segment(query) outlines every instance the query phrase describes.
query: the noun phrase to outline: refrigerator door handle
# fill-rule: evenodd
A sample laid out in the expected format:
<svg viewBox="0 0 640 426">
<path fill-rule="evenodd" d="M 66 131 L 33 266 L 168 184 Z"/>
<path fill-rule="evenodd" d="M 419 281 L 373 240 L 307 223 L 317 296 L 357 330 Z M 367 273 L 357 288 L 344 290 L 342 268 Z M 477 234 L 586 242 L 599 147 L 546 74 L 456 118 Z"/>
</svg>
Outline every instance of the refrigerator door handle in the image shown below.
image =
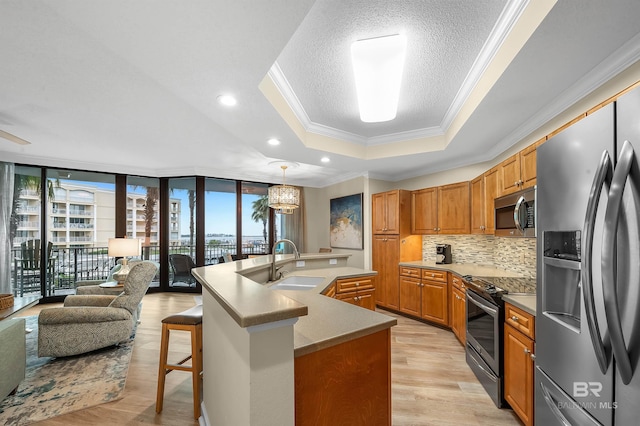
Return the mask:
<svg viewBox="0 0 640 426">
<path fill-rule="evenodd" d="M 602 258 L 602 270 L 603 292 L 606 314 L 613 352 L 622 381 L 626 386 L 632 380 L 633 372 L 622 329 L 617 291 L 616 238 L 623 201 L 623 193 L 626 181 L 631 175 L 633 179 L 638 180 L 640 176 L 630 174 L 631 168 L 635 158 L 634 148 L 626 140 L 623 145 L 613 177 L 609 193 L 609 199 L 605 215 L 605 223 L 603 233 Z"/>
<path fill-rule="evenodd" d="M 601 335 L 595 308 L 592 272 L 593 243 L 596 218 L 600 198 L 603 187 L 610 187 L 612 179 L 613 167 L 608 151 L 604 150 L 601 159 L 595 174 L 588 201 L 583 232 L 585 237 L 585 241 L 583 253 L 581 260 L 581 283 L 583 287 L 583 295 L 585 306 L 585 315 L 592 343 L 600 370 L 605 375 L 610 361 L 610 346 L 608 340 L 604 341 Z"/>
<path fill-rule="evenodd" d="M 572 424 L 563 414 L 558 407 L 558 401 L 555 400 L 545 385 L 539 382 L 541 388 L 544 399 L 546 403 L 551 410 L 555 417 L 560 421 L 563 426 L 572 426 Z"/>
</svg>

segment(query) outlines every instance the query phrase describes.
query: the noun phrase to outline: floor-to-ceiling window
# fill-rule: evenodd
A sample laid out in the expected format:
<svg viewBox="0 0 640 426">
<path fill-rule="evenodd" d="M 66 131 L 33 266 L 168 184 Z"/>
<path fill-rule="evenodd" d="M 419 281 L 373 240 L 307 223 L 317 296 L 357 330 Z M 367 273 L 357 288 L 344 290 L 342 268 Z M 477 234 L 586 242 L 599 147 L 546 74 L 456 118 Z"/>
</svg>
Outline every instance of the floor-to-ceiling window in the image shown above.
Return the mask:
<svg viewBox="0 0 640 426">
<path fill-rule="evenodd" d="M 268 206 L 268 184 L 242 182 L 241 189 L 242 196 L 241 199 L 242 220 L 241 253 L 244 257 L 254 255 L 268 254 L 269 250 L 270 220 L 270 209 Z"/>
<path fill-rule="evenodd" d="M 283 231 L 273 223 L 274 215 L 268 207 L 267 198 L 268 184 L 204 177 L 153 178 L 84 171 L 16 165 L 14 200 L 11 219 L 11 290 L 17 295 L 40 295 L 55 301 L 74 293 L 77 280 L 105 280 L 116 260 L 108 256 L 108 239 L 117 235 L 141 239 L 143 248 L 141 258 L 158 262 L 161 270 L 151 286 L 160 289 L 198 291 L 197 283 L 190 274 L 191 267 L 218 263 L 224 255 L 230 255 L 235 259 L 270 253 L 271 244 Z"/>
<path fill-rule="evenodd" d="M 51 246 L 51 270 L 45 291 L 48 296 L 71 294 L 75 293 L 75 283 L 80 280 L 103 279 L 107 277 L 115 260 L 108 257 L 108 239 L 115 236 L 115 178 L 112 174 L 53 169 L 47 169 L 46 237 L 48 251 Z"/>
<path fill-rule="evenodd" d="M 160 251 L 159 248 L 161 231 L 159 210 L 160 206 L 159 191 L 159 179 L 134 176 L 128 176 L 126 190 L 126 234 L 128 238 L 137 238 L 142 240 L 142 249 L 141 258 L 145 260 L 152 260 L 160 265 L 159 256 Z M 151 287 L 158 287 L 160 282 L 156 279 L 151 282 Z"/>
<path fill-rule="evenodd" d="M 177 263 L 195 265 L 198 260 L 196 256 L 196 246 L 197 230 L 196 211 L 197 194 L 196 189 L 196 178 L 191 177 L 169 179 L 169 215 L 168 219 L 169 239 L 169 265 L 170 270 L 169 287 L 195 287 L 196 283 L 189 272 L 182 274 L 182 270 Z"/>
<path fill-rule="evenodd" d="M 12 266 L 12 287 L 14 294 L 18 296 L 37 295 L 41 293 L 41 281 L 40 276 L 41 272 L 39 256 L 42 245 L 42 236 L 41 227 L 42 219 L 41 206 L 42 192 L 41 169 L 35 167 L 15 166 L 13 201 L 11 211 L 10 233 Z"/>
<path fill-rule="evenodd" d="M 236 182 L 237 181 L 211 178 L 205 179 L 205 192 L 204 196 L 205 202 L 205 248 L 204 265 L 219 263 L 225 254 L 233 256 L 237 255 L 237 205 Z"/>
</svg>

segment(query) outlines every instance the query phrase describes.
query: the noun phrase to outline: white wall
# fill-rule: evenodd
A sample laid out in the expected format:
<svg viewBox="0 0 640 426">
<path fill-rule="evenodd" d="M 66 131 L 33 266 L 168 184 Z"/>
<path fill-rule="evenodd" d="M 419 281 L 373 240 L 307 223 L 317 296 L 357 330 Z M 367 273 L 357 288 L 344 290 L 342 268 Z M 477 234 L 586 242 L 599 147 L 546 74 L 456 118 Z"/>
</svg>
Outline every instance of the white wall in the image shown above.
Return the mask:
<svg viewBox="0 0 640 426">
<path fill-rule="evenodd" d="M 348 266 L 368 269 L 370 267 L 371 223 L 369 179 L 363 176 L 323 188 L 305 188 L 305 197 L 307 220 L 307 252 L 317 252 L 320 247 L 330 247 L 329 223 L 330 219 L 330 199 L 359 193 L 363 193 L 363 218 L 364 250 L 333 248 L 333 252 L 352 254 L 348 261 Z"/>
</svg>

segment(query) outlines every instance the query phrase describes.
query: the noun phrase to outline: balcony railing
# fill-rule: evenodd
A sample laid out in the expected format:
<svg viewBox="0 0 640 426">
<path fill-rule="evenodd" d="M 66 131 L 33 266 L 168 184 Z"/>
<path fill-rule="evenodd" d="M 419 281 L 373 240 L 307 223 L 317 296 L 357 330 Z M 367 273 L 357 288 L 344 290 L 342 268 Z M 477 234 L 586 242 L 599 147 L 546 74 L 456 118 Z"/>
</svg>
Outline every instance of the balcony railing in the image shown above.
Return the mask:
<svg viewBox="0 0 640 426">
<path fill-rule="evenodd" d="M 51 257 L 49 269 L 44 291 L 47 296 L 56 295 L 75 294 L 75 282 L 82 280 L 105 280 L 114 265 L 114 258 L 108 256 L 108 247 L 90 247 L 58 248 L 54 246 Z M 16 296 L 41 294 L 39 271 L 28 271 L 22 270 L 20 249 L 12 249 L 12 287 Z M 223 254 L 229 254 L 237 258 L 235 243 L 206 245 L 204 261 L 204 265 L 218 264 L 222 260 Z M 256 243 L 242 245 L 242 256 L 263 254 L 267 254 L 267 244 Z M 195 247 L 188 245 L 169 246 L 169 254 L 186 254 L 194 257 Z M 159 246 L 143 247 L 143 258 L 159 263 Z M 174 287 L 173 272 L 169 265 L 165 265 L 169 270 L 169 283 Z M 158 287 L 158 274 L 151 285 Z"/>
</svg>

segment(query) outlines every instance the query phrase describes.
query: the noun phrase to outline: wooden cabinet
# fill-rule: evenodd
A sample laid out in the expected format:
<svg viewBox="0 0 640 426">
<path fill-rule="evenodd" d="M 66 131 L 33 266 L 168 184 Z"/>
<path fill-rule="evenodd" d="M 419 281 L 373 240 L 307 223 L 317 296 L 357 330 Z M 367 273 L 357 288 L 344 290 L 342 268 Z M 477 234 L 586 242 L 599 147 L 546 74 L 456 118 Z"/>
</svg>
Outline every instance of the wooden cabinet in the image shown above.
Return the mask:
<svg viewBox="0 0 640 426">
<path fill-rule="evenodd" d="M 532 187 L 536 184 L 536 153 L 537 147 L 545 141 L 545 137 L 505 160 L 497 166 L 499 174 L 499 196 L 510 194 L 520 190 Z"/>
<path fill-rule="evenodd" d="M 421 281 L 419 268 L 412 268 L 400 267 L 400 276 L 399 280 L 400 290 L 400 294 L 399 311 L 414 316 L 420 316 L 421 310 Z"/>
<path fill-rule="evenodd" d="M 375 301 L 379 306 L 399 311 L 400 294 L 398 268 L 398 264 L 402 262 L 414 261 L 422 259 L 422 239 L 420 235 L 414 235 L 410 234 L 411 222 L 411 192 L 404 190 L 396 190 L 372 195 L 372 220 L 373 224 L 372 249 L 372 269 L 378 272 L 376 283 Z"/>
<path fill-rule="evenodd" d="M 375 306 L 376 304 L 374 296 L 374 290 L 365 290 L 363 291 L 356 291 L 345 293 L 337 293 L 335 297 L 336 299 L 358 306 L 371 310 L 375 310 Z"/>
<path fill-rule="evenodd" d="M 330 425 L 391 425 L 392 420 L 391 403 L 391 371 L 390 328 L 294 358 L 295 398 L 295 424 L 299 426 L 323 424 Z"/>
<path fill-rule="evenodd" d="M 438 234 L 470 234 L 470 197 L 469 182 L 461 182 L 453 184 L 438 187 Z"/>
<path fill-rule="evenodd" d="M 410 221 L 409 223 L 410 211 L 411 195 L 409 191 L 403 190 L 394 190 L 372 195 L 372 218 L 373 234 L 409 234 L 410 228 Z"/>
<path fill-rule="evenodd" d="M 450 321 L 452 331 L 457 338 L 462 344 L 464 346 L 466 342 L 466 285 L 463 279 L 459 276 L 455 274 L 450 274 L 450 282 L 451 296 L 450 311 L 451 317 Z"/>
<path fill-rule="evenodd" d="M 470 234 L 470 190 L 469 182 L 461 182 L 453 184 L 419 190 L 412 192 L 411 209 L 411 231 L 416 234 Z"/>
<path fill-rule="evenodd" d="M 494 234 L 495 230 L 494 207 L 494 200 L 498 195 L 498 168 L 492 168 L 470 182 L 471 206 L 471 234 Z"/>
<path fill-rule="evenodd" d="M 448 299 L 447 276 L 447 271 L 429 270 L 401 266 L 399 279 L 400 283 L 400 292 L 399 311 L 414 316 L 422 318 L 441 325 L 448 326 L 449 312 Z"/>
<path fill-rule="evenodd" d="M 400 261 L 399 236 L 389 235 L 374 235 L 372 239 L 372 269 L 378 272 L 378 290 L 376 293 L 376 303 L 381 306 L 393 309 L 399 309 L 399 284 L 397 270 L 397 266 Z"/>
<path fill-rule="evenodd" d="M 436 234 L 438 226 L 438 187 L 432 187 L 419 190 L 412 192 L 411 209 L 411 229 L 413 234 Z"/>
<path fill-rule="evenodd" d="M 525 425 L 533 425 L 534 401 L 534 317 L 506 302 L 505 307 L 504 342 L 504 389 L 505 399 Z"/>
<path fill-rule="evenodd" d="M 366 276 L 362 277 L 354 277 L 339 279 L 323 293 L 328 297 L 332 297 L 345 302 L 372 310 L 375 310 L 376 301 L 375 296 L 376 291 L 373 276 Z"/>
</svg>

